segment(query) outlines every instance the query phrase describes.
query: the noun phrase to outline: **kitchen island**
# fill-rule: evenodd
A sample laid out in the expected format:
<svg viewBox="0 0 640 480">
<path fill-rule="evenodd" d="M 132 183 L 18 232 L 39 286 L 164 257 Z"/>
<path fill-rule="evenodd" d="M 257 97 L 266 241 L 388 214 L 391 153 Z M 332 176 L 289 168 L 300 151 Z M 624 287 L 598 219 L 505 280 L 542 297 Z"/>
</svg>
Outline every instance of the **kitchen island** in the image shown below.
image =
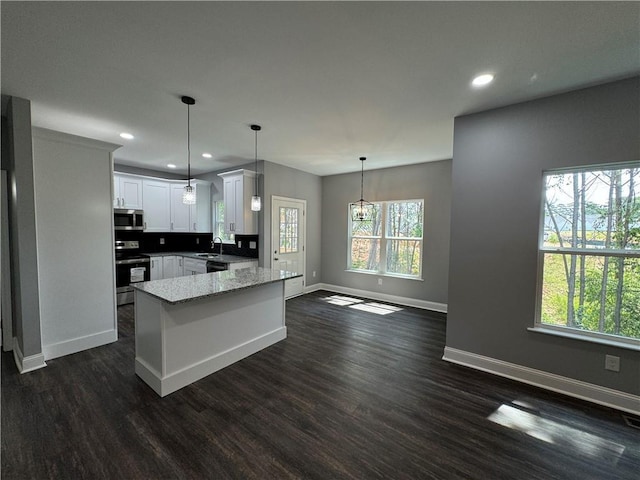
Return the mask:
<svg viewBox="0 0 640 480">
<path fill-rule="evenodd" d="M 286 338 L 284 287 L 284 280 L 301 276 L 297 273 L 256 267 L 151 281 L 135 284 L 135 334 L 136 346 L 135 373 L 161 396 L 167 395 L 227 366 Z"/>
</svg>

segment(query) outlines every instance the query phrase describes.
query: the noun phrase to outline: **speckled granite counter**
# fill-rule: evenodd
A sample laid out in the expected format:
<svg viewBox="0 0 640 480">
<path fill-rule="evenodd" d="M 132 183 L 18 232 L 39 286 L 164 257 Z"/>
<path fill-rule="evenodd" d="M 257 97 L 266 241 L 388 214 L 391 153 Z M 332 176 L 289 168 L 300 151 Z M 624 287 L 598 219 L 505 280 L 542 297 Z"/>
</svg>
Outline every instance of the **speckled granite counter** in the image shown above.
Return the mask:
<svg viewBox="0 0 640 480">
<path fill-rule="evenodd" d="M 281 281 L 302 276 L 297 273 L 256 267 L 249 268 L 165 279 L 132 284 L 133 287 L 168 303 L 173 304 L 185 302 L 205 297 L 218 295 L 242 289 L 247 289 L 261 285 Z"/>
<path fill-rule="evenodd" d="M 255 267 L 145 282 L 135 284 L 135 342 L 136 348 L 135 371 L 158 395 L 165 396 L 206 376 L 286 338 L 285 313 L 285 280 L 302 276 L 296 273 Z"/>
</svg>

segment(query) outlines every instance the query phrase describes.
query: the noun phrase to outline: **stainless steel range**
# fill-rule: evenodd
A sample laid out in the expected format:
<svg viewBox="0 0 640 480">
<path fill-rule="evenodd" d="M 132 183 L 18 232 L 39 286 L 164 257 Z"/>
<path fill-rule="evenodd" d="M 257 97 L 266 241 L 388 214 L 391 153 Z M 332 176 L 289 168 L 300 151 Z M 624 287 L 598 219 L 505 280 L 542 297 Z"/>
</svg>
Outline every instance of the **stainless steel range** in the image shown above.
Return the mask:
<svg viewBox="0 0 640 480">
<path fill-rule="evenodd" d="M 134 294 L 133 289 L 130 284 L 150 280 L 150 258 L 140 253 L 139 241 L 135 240 L 116 240 L 115 245 L 116 292 L 117 300 L 117 305 L 121 305 L 134 302 Z"/>
</svg>

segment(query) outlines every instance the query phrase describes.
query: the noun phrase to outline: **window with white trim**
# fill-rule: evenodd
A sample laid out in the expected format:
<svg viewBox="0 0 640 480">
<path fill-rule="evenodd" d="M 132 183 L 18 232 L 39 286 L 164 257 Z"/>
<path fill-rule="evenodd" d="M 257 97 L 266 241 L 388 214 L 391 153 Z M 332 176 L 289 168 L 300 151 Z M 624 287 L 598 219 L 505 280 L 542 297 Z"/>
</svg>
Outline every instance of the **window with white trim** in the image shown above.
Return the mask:
<svg viewBox="0 0 640 480">
<path fill-rule="evenodd" d="M 640 201 L 638 194 L 640 187 L 640 162 L 624 165 L 545 172 L 542 224 L 540 229 L 539 248 L 540 273 L 536 326 L 634 344 L 640 339 Z"/>
<path fill-rule="evenodd" d="M 224 202 L 220 201 L 214 201 L 213 204 L 213 237 L 220 237 L 224 243 L 234 243 L 234 234 L 230 234 L 225 232 L 224 214 Z"/>
<path fill-rule="evenodd" d="M 424 204 L 424 200 L 404 200 L 402 201 L 393 201 L 373 202 L 370 207 L 370 213 L 364 221 L 353 220 L 353 204 L 349 205 L 349 251 L 347 268 L 352 271 L 390 275 L 412 278 L 421 278 Z"/>
</svg>

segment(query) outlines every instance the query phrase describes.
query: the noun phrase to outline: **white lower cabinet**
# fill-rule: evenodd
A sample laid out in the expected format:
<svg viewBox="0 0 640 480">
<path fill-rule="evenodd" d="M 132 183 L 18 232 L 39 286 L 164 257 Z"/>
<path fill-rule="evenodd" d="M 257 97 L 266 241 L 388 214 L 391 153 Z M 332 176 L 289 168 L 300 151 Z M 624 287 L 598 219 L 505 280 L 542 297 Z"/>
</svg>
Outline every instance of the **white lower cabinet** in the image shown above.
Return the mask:
<svg viewBox="0 0 640 480">
<path fill-rule="evenodd" d="M 175 277 L 179 277 L 184 275 L 184 257 L 180 256 L 176 256 L 176 260 Z"/>
<path fill-rule="evenodd" d="M 150 258 L 150 280 L 158 280 L 163 278 L 163 257 L 156 256 Z"/>
<path fill-rule="evenodd" d="M 185 257 L 183 261 L 184 267 L 184 275 L 192 275 L 204 273 L 207 273 L 207 260 L 199 260 L 191 258 Z"/>
<path fill-rule="evenodd" d="M 163 274 L 163 278 L 172 278 L 177 277 L 177 270 L 178 256 L 162 256 Z"/>
</svg>

